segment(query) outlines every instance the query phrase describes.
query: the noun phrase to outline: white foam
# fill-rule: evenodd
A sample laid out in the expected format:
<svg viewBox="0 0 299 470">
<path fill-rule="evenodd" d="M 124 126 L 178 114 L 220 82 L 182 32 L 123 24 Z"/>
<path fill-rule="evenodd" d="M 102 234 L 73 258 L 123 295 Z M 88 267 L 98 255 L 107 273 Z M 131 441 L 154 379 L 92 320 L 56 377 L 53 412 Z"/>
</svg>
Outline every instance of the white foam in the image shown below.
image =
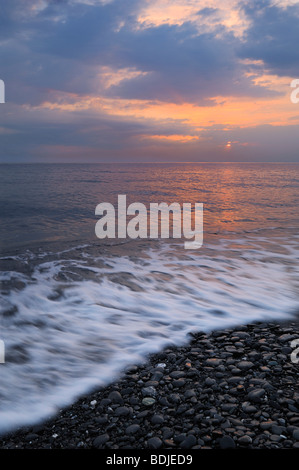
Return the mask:
<svg viewBox="0 0 299 470">
<path fill-rule="evenodd" d="M 46 418 L 93 387 L 104 385 L 114 380 L 127 365 L 139 363 L 150 353 L 159 351 L 167 344 L 184 344 L 190 331 L 208 331 L 259 320 L 279 319 L 288 316 L 298 307 L 298 244 L 295 239 L 284 246 L 283 252 L 266 250 L 263 246 L 267 239 L 248 238 L 244 240 L 228 240 L 205 246 L 204 250 L 185 251 L 181 246 L 165 244 L 134 256 L 111 256 L 95 258 L 81 246 L 81 257 L 64 259 L 44 261 L 42 256 L 32 275 L 14 272 L 3 272 L 2 280 L 18 279 L 27 284 L 22 290 L 13 289 L 3 297 L 3 311 L 13 307 L 19 311 L 1 318 L 1 339 L 5 341 L 6 363 L 0 365 L 0 432 Z"/>
</svg>

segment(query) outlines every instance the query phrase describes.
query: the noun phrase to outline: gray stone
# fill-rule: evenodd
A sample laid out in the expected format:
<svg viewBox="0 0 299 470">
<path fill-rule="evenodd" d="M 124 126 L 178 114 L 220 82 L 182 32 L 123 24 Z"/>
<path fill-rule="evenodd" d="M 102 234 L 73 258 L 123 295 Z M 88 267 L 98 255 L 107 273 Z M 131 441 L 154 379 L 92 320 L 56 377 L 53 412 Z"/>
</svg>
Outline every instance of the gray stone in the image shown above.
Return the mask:
<svg viewBox="0 0 299 470">
<path fill-rule="evenodd" d="M 286 341 L 290 341 L 295 337 L 293 336 L 295 335 L 291 334 L 285 333 L 287 334 L 284 334 L 279 337 L 278 336 L 278 340 L 282 342 L 283 343 L 288 342 Z"/>
<path fill-rule="evenodd" d="M 264 421 L 260 423 L 260 427 L 262 430 L 266 430 L 270 429 L 273 424 L 273 421 L 271 420 L 267 420 L 269 421 Z"/>
<path fill-rule="evenodd" d="M 238 440 L 238 442 L 242 445 L 248 445 L 252 443 L 252 439 L 251 437 L 247 435 L 245 435 L 241 436 Z"/>
<path fill-rule="evenodd" d="M 142 394 L 147 397 L 152 397 L 156 396 L 157 393 L 155 388 L 151 386 L 147 387 L 146 387 L 142 389 Z"/>
<path fill-rule="evenodd" d="M 156 437 L 153 437 L 148 440 L 147 444 L 150 449 L 158 449 L 162 446 L 162 442 L 160 438 Z"/>
<path fill-rule="evenodd" d="M 215 384 L 216 382 L 216 380 L 209 377 L 205 380 L 205 384 L 209 386 L 211 386 Z"/>
<path fill-rule="evenodd" d="M 184 397 L 188 399 L 189 398 L 196 397 L 196 394 L 195 390 L 191 389 L 189 390 L 188 390 L 184 393 Z"/>
<path fill-rule="evenodd" d="M 279 435 L 284 434 L 286 432 L 286 428 L 282 426 L 280 426 L 273 424 L 271 428 L 271 430 L 272 434 Z"/>
<path fill-rule="evenodd" d="M 255 366 L 254 365 L 251 361 L 241 361 L 237 363 L 237 367 L 242 370 L 247 370 Z"/>
<path fill-rule="evenodd" d="M 257 408 L 249 403 L 250 402 L 244 402 L 242 405 L 242 410 L 247 413 L 252 414 L 250 413 L 255 413 L 257 410 Z"/>
<path fill-rule="evenodd" d="M 122 406 L 117 408 L 116 407 L 115 414 L 117 416 L 127 416 L 130 412 L 129 408 L 127 407 Z"/>
<path fill-rule="evenodd" d="M 151 406 L 157 401 L 153 398 L 149 397 L 145 397 L 142 401 L 142 404 L 146 406 Z"/>
<path fill-rule="evenodd" d="M 183 378 L 178 379 L 173 381 L 173 386 L 176 388 L 180 388 L 184 386 L 186 382 Z"/>
<path fill-rule="evenodd" d="M 248 398 L 251 402 L 258 403 L 262 402 L 262 398 L 265 394 L 266 393 L 264 389 L 262 388 L 258 388 L 251 390 L 248 394 Z"/>
<path fill-rule="evenodd" d="M 109 440 L 109 435 L 107 434 L 103 434 L 94 439 L 93 444 L 95 447 L 100 448 Z"/>
<path fill-rule="evenodd" d="M 137 424 L 131 424 L 133 425 L 129 425 L 126 429 L 126 431 L 125 431 L 127 435 L 134 434 L 135 434 L 140 430 L 140 426 Z"/>
<path fill-rule="evenodd" d="M 221 365 L 222 361 L 221 359 L 213 358 L 208 358 L 205 362 L 207 366 L 217 367 L 217 366 Z"/>
<path fill-rule="evenodd" d="M 189 449 L 196 445 L 197 443 L 197 441 L 194 435 L 190 434 L 181 442 L 180 447 L 182 448 Z"/>
<path fill-rule="evenodd" d="M 151 420 L 152 424 L 163 424 L 164 422 L 164 417 L 162 415 L 157 414 L 153 415 L 153 416 Z"/>
<path fill-rule="evenodd" d="M 185 376 L 186 375 L 184 371 L 174 371 L 169 374 L 171 378 L 173 378 L 177 379 Z"/>
<path fill-rule="evenodd" d="M 123 404 L 123 399 L 121 395 L 118 391 L 113 391 L 109 394 L 108 398 L 112 403 L 117 404 Z"/>
<path fill-rule="evenodd" d="M 228 436 L 224 436 L 220 439 L 219 444 L 221 449 L 231 449 L 236 447 L 235 441 L 234 441 L 232 437 Z"/>
</svg>

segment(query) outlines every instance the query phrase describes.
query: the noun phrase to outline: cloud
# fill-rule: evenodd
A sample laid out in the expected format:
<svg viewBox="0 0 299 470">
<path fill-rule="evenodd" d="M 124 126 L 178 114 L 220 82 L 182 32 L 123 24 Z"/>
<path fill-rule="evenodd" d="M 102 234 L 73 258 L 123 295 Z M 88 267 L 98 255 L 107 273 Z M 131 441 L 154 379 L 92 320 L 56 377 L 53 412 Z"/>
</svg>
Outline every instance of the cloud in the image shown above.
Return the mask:
<svg viewBox="0 0 299 470">
<path fill-rule="evenodd" d="M 274 5 L 270 0 L 254 0 L 246 3 L 243 9 L 250 21 L 250 26 L 246 33 L 246 39 L 239 49 L 239 53 L 240 57 L 262 60 L 270 72 L 274 73 L 281 76 L 299 76 L 299 50 L 297 46 L 299 39 L 299 30 L 298 26 L 299 18 L 299 4 L 286 5 L 282 9 L 278 4 Z"/>
<path fill-rule="evenodd" d="M 58 90 L 72 93 L 97 94 L 103 92 L 100 85 L 100 73 L 105 67 L 111 69 L 115 74 L 124 69 L 136 70 L 137 75 L 125 78 L 105 92 L 107 96 L 129 99 L 159 100 L 169 102 L 192 102 L 204 105 L 215 96 L 259 96 L 267 94 L 267 90 L 254 83 L 250 76 L 246 76 L 248 66 L 236 60 L 236 49 L 241 47 L 239 39 L 229 32 L 224 31 L 220 38 L 212 32 L 201 34 L 192 22 L 176 25 L 163 24 L 155 27 L 139 28 L 137 22 L 138 12 L 142 7 L 143 1 L 132 0 L 130 3 L 117 1 L 111 3 L 55 2 L 34 2 L 29 10 L 34 12 L 26 18 L 13 15 L 12 7 L 9 15 L 15 19 L 17 33 L 13 27 L 2 56 L 2 61 L 8 64 L 5 78 L 10 84 L 12 100 L 21 104 L 28 102 L 34 104 L 46 100 L 49 90 Z M 212 13 L 212 8 L 200 10 L 203 14 Z M 15 8 L 18 3 L 14 0 Z"/>
<path fill-rule="evenodd" d="M 90 159 L 150 158 L 159 159 L 162 154 L 166 157 L 200 159 L 222 155 L 222 142 L 234 141 L 231 150 L 241 152 L 233 158 L 257 158 L 251 147 L 262 142 L 260 149 L 271 158 L 267 146 L 273 150 L 273 143 L 262 138 L 263 133 L 276 141 L 276 135 L 291 135 L 285 145 L 293 156 L 295 140 L 292 126 L 281 126 L 275 135 L 278 122 L 292 120 L 289 103 L 283 83 L 277 77 L 298 76 L 298 5 L 285 2 L 281 5 L 265 0 L 238 3 L 238 0 L 226 0 L 220 5 L 217 1 L 158 0 L 152 3 L 145 0 L 115 1 L 89 0 L 27 0 L 11 0 L 2 7 L 0 17 L 0 43 L 1 77 L 6 83 L 6 104 L 0 109 L 2 113 L 0 125 L 2 159 L 59 159 L 58 152 L 69 160 L 73 152 L 76 159 L 84 158 L 84 147 Z M 254 127 L 252 123 L 264 121 L 271 127 Z M 163 20 L 159 21 L 159 12 L 163 12 Z M 168 18 L 169 11 L 174 17 Z"/>
</svg>

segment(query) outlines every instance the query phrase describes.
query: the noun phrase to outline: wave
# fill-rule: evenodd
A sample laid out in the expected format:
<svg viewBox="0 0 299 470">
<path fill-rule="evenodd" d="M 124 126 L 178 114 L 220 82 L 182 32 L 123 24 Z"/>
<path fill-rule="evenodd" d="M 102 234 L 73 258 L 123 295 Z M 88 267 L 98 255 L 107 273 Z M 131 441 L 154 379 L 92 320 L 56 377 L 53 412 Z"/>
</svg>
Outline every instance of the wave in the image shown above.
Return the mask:
<svg viewBox="0 0 299 470">
<path fill-rule="evenodd" d="M 59 251 L 27 252 L 1 258 L 1 338 L 5 344 L 5 364 L 1 364 L 0 403 L 0 431 L 5 432 L 19 426 L 36 422 L 49 417 L 62 407 L 71 403 L 79 396 L 118 378 L 126 366 L 143 362 L 150 353 L 157 352 L 167 345 L 180 345 L 187 342 L 189 333 L 224 328 L 256 321 L 278 320 L 291 317 L 298 308 L 298 237 L 283 241 L 252 234 L 242 237 L 234 236 L 208 243 L 201 250 L 183 250 L 183 244 L 157 241 L 141 241 L 112 246 L 82 245 Z"/>
</svg>

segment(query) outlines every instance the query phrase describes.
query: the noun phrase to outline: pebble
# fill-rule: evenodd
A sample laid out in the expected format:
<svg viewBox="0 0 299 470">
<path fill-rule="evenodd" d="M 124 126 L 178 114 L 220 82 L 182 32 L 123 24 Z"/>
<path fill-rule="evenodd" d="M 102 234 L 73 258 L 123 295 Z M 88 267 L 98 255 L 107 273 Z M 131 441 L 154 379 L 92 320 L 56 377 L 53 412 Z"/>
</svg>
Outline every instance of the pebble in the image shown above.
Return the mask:
<svg viewBox="0 0 299 470">
<path fill-rule="evenodd" d="M 100 448 L 109 440 L 109 435 L 107 434 L 103 434 L 94 439 L 93 444 L 95 447 Z"/>
<path fill-rule="evenodd" d="M 152 354 L 143 366 L 132 366 L 119 381 L 80 399 L 71 406 L 59 411 L 55 417 L 41 424 L 24 428 L 0 437 L 0 448 L 30 448 L 61 449 L 70 448 L 129 449 L 138 448 L 157 449 L 248 448 L 252 449 L 299 448 L 299 395 L 297 385 L 298 365 L 291 362 L 288 340 L 299 337 L 298 323 L 286 327 L 273 323 L 258 323 L 206 333 L 194 333 L 189 345 L 175 348 L 170 346 L 159 354 Z"/>
<path fill-rule="evenodd" d="M 254 403 L 260 403 L 262 400 L 262 396 L 263 398 L 266 392 L 263 388 L 256 388 L 258 389 L 254 389 L 248 393 L 248 397 L 249 401 L 253 402 Z"/>
<path fill-rule="evenodd" d="M 219 444 L 221 449 L 232 449 L 236 447 L 236 444 L 233 438 L 229 436 L 224 436 L 220 439 Z"/>
<path fill-rule="evenodd" d="M 180 444 L 180 447 L 184 449 L 189 449 L 196 445 L 197 441 L 194 435 L 190 434 L 192 435 L 188 435 Z"/>
<path fill-rule="evenodd" d="M 246 371 L 251 368 L 255 366 L 254 365 L 251 361 L 242 361 L 237 363 L 237 367 L 243 371 Z"/>
<path fill-rule="evenodd" d="M 163 416 L 159 414 L 155 414 L 151 419 L 152 424 L 158 424 L 160 425 L 164 423 L 164 418 Z"/>
<path fill-rule="evenodd" d="M 123 406 L 116 408 L 115 413 L 116 416 L 127 416 L 130 412 L 129 408 L 124 406 Z"/>
<path fill-rule="evenodd" d="M 126 431 L 125 429 L 126 434 L 133 434 L 137 433 L 140 429 L 140 426 L 137 424 L 131 424 L 133 425 L 129 425 L 126 429 Z"/>
<path fill-rule="evenodd" d="M 150 397 L 147 397 L 142 400 L 142 404 L 146 406 L 152 406 L 156 401 L 155 399 Z"/>
<path fill-rule="evenodd" d="M 252 443 L 252 439 L 251 437 L 247 435 L 244 435 L 238 439 L 238 443 L 242 445 L 246 445 L 246 446 Z"/>
<path fill-rule="evenodd" d="M 148 440 L 147 444 L 150 449 L 159 449 L 162 445 L 163 443 L 159 437 L 153 437 Z"/>
<path fill-rule="evenodd" d="M 111 400 L 112 403 L 123 404 L 123 399 L 121 395 L 118 391 L 113 391 L 108 395 L 108 399 Z"/>
<path fill-rule="evenodd" d="M 152 397 L 156 396 L 157 392 L 155 388 L 151 386 L 147 387 L 146 387 L 142 389 L 142 394 L 147 397 Z"/>
</svg>

